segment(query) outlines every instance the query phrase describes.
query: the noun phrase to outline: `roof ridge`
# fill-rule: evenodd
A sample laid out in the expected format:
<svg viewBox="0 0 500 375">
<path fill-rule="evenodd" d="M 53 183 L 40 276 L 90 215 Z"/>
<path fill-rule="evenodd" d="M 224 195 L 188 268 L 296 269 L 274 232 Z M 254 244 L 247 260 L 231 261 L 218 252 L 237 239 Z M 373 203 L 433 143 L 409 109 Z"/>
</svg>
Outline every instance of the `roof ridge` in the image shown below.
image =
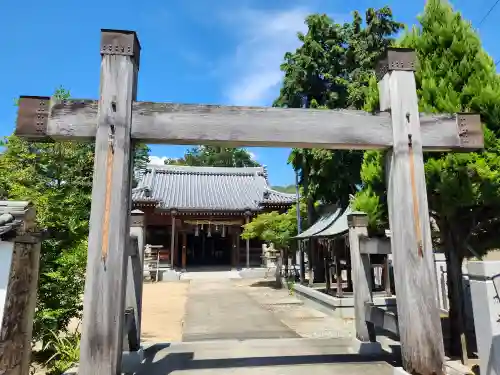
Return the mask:
<svg viewBox="0 0 500 375">
<path fill-rule="evenodd" d="M 233 175 L 246 175 L 250 176 L 257 175 L 262 176 L 265 172 L 263 167 L 222 167 L 200 166 L 188 166 L 166 165 L 162 165 L 148 164 L 146 169 L 160 173 L 185 174 L 191 174 L 214 175 L 220 174 Z"/>
</svg>

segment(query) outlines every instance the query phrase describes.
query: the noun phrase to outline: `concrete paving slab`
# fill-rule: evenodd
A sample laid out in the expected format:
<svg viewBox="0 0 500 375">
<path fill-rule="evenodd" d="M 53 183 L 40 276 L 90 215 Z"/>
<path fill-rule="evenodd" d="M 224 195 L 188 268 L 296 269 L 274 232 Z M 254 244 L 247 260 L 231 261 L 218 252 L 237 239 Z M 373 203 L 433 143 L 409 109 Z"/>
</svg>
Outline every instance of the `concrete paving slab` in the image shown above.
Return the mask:
<svg viewBox="0 0 500 375">
<path fill-rule="evenodd" d="M 322 319 L 298 319 L 286 317 L 283 317 L 282 322 L 296 332 L 302 337 L 309 338 L 355 338 L 355 333 L 350 322 L 343 322 L 338 319 L 333 319 L 330 317 Z"/>
<path fill-rule="evenodd" d="M 188 271 L 181 274 L 180 279 L 183 280 L 221 280 L 240 279 L 241 277 L 237 270 L 228 270 L 226 271 L 196 271 L 192 272 Z"/>
<path fill-rule="evenodd" d="M 382 363 L 356 364 L 345 363 L 341 364 L 320 364 L 298 365 L 282 365 L 274 367 L 264 367 L 260 366 L 248 367 L 201 369 L 175 370 L 165 372 L 152 370 L 146 374 L 151 375 L 163 375 L 167 374 L 178 375 L 231 375 L 235 374 L 242 375 L 303 375 L 306 373 L 317 375 L 392 375 L 392 368 L 386 364 Z"/>
<path fill-rule="evenodd" d="M 386 360 L 373 357 L 348 354 L 351 350 L 352 340 L 288 339 L 270 339 L 266 340 L 257 340 L 235 341 L 236 340 L 172 344 L 167 347 L 150 348 L 146 350 L 146 360 L 138 373 L 151 375 L 168 374 L 260 374 L 264 375 L 281 374 L 303 374 L 307 372 L 317 374 L 354 374 L 388 375 L 393 373 L 392 367 Z"/>
<path fill-rule="evenodd" d="M 284 338 L 297 337 L 299 335 L 285 325 L 271 313 L 251 299 L 247 294 L 236 288 L 230 280 L 205 280 L 191 280 L 188 295 L 182 341 L 191 341 L 240 339 L 238 340 L 265 338 Z"/>
<path fill-rule="evenodd" d="M 313 338 L 353 338 L 355 335 L 355 328 L 352 320 L 339 318 L 318 310 L 306 305 L 293 294 L 286 289 L 273 288 L 269 281 L 259 281 L 247 282 L 241 281 L 235 282 L 241 291 L 246 293 L 257 303 L 261 305 L 267 310 L 271 312 L 286 325 L 302 337 Z"/>
</svg>

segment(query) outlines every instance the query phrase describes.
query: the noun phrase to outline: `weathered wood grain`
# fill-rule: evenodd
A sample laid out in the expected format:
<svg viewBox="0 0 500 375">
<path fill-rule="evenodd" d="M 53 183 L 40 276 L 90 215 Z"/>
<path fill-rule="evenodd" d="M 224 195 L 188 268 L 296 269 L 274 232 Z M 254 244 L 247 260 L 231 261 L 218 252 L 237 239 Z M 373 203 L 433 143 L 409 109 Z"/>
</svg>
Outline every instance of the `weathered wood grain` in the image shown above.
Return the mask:
<svg viewBox="0 0 500 375">
<path fill-rule="evenodd" d="M 360 250 L 362 254 L 391 254 L 392 250 L 391 249 L 390 240 L 385 238 L 370 238 L 361 238 L 360 243 Z"/>
<path fill-rule="evenodd" d="M 261 146 L 347 148 L 356 148 L 383 147 L 385 141 L 391 140 L 388 132 L 385 140 L 383 135 L 376 138 L 380 145 L 373 144 L 374 140 L 366 136 L 373 128 L 389 127 L 388 116 L 373 116 L 364 112 L 341 110 L 335 111 L 292 109 L 247 107 L 230 107 L 202 105 L 183 105 L 167 103 L 145 103 L 136 103 L 134 119 L 133 137 L 144 139 L 149 143 L 182 143 L 186 144 L 225 143 L 235 146 Z M 334 127 L 336 135 L 330 136 Z M 358 129 L 357 133 L 351 130 Z"/>
<path fill-rule="evenodd" d="M 383 308 L 375 306 L 371 303 L 367 303 L 365 306 L 365 317 L 366 321 L 372 323 L 376 327 L 381 328 L 398 336 L 399 336 L 399 329 L 397 316 L 392 312 L 383 309 Z"/>
<path fill-rule="evenodd" d="M 433 254 L 422 150 L 422 141 L 415 80 L 413 71 L 395 71 L 388 73 L 393 130 L 394 146 L 388 157 L 387 183 L 389 216 L 391 235 L 391 245 L 394 263 L 395 283 L 403 366 L 407 372 L 426 375 L 443 373 L 444 354 L 433 262 Z"/>
<path fill-rule="evenodd" d="M 40 247 L 39 238 L 28 234 L 19 236 L 12 242 L 0 242 L 0 250 L 2 254 L 2 259 L 10 258 L 10 263 L 1 265 L 8 269 L 5 292 L 5 296 L 0 301 L 1 305 L 0 310 L 0 374 L 28 374 L 31 361 L 31 345 L 33 322 L 35 311 L 37 289 L 39 269 Z M 4 257 L 8 252 L 11 257 Z"/>
<path fill-rule="evenodd" d="M 368 223 L 367 215 L 362 213 L 350 213 L 347 218 L 349 227 L 349 243 L 354 301 L 355 321 L 356 335 L 357 339 L 363 342 L 372 342 L 376 341 L 375 332 L 372 325 L 367 322 L 365 316 L 365 304 L 372 302 L 371 283 L 371 271 L 369 255 L 360 253 L 360 237 L 368 235 L 367 225 Z"/>
<path fill-rule="evenodd" d="M 348 110 L 325 110 L 254 107 L 241 107 L 140 102 L 135 102 L 133 106 L 132 138 L 145 143 L 179 144 L 215 144 L 231 146 L 259 146 L 346 149 L 382 149 L 392 146 L 391 120 L 389 114 L 384 112 L 374 115 L 362 111 Z M 433 151 L 444 150 L 469 150 L 483 147 L 483 136 L 479 116 L 470 114 L 448 115 L 435 115 L 421 114 L 421 123 L 423 146 L 425 150 Z M 97 126 L 97 101 L 77 99 L 54 103 L 50 106 L 44 137 L 59 140 L 89 140 L 95 137 Z M 38 134 L 34 116 L 23 115 L 21 108 L 18 117 L 18 126 L 16 132 L 21 136 L 28 137 L 29 133 Z M 32 130 L 26 128 L 26 122 L 34 124 Z M 22 97 L 21 102 L 35 99 Z M 35 106 L 26 106 L 27 110 Z"/>
<path fill-rule="evenodd" d="M 91 213 L 84 304 L 79 375 L 115 375 L 121 373 L 121 365 L 127 257 L 127 249 L 129 242 L 132 155 L 131 136 L 132 103 L 136 85 L 137 65 L 135 56 L 112 54 L 103 54 L 101 62 L 101 78 L 100 99 L 98 111 Z M 122 32 L 128 38 L 130 33 Z"/>
<path fill-rule="evenodd" d="M 134 317 L 134 332 L 137 336 L 134 342 L 140 343 L 140 331 L 142 316 L 142 300 L 143 278 L 143 257 L 141 254 L 141 250 L 138 244 L 138 237 L 131 235 L 129 247 L 130 247 L 127 272 L 125 308 L 127 310 L 133 311 Z M 138 350 L 138 347 L 133 347 L 127 346 L 122 349 L 128 351 L 133 351 Z M 123 343 L 128 345 L 131 341 L 127 340 Z"/>
<path fill-rule="evenodd" d="M 136 313 L 134 309 L 130 307 L 125 309 L 124 317 L 123 332 L 123 347 L 124 351 L 129 352 L 135 352 L 139 351 L 140 347 L 140 338 L 138 332 L 136 318 Z"/>
<path fill-rule="evenodd" d="M 383 272 L 384 284 L 384 288 L 385 292 L 388 297 L 392 296 L 391 285 L 391 271 L 390 273 L 391 265 L 389 257 L 390 256 L 386 256 L 386 258 L 384 262 Z"/>
<path fill-rule="evenodd" d="M 141 335 L 142 315 L 142 304 L 143 284 L 144 262 L 145 238 L 145 217 L 144 212 L 137 210 L 133 210 L 131 213 L 130 234 L 131 240 L 131 246 L 133 250 L 133 254 L 137 254 L 137 256 L 133 255 L 129 257 L 128 264 L 127 275 L 132 275 L 133 275 L 133 283 L 131 282 L 131 278 L 127 276 L 126 307 L 135 307 L 135 320 L 138 338 L 140 340 Z"/>
<path fill-rule="evenodd" d="M 338 238 L 333 240 L 334 244 L 334 258 L 335 266 L 336 288 L 336 296 L 342 299 L 343 295 L 343 287 L 341 265 L 341 260 L 340 262 L 341 255 L 344 251 L 344 238 Z"/>
</svg>

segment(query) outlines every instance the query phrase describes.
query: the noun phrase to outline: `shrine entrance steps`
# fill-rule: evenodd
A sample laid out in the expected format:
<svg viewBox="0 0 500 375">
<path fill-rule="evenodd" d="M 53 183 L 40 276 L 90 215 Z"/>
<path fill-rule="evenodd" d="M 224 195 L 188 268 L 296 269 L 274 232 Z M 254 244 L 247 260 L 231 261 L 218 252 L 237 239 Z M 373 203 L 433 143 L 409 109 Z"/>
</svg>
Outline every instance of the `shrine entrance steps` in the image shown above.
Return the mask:
<svg viewBox="0 0 500 375">
<path fill-rule="evenodd" d="M 169 336 L 164 332 L 150 332 L 144 340 L 155 344 L 144 344 L 145 359 L 137 374 L 144 375 L 177 374 L 181 375 L 268 374 L 284 374 L 291 375 L 308 373 L 333 375 L 340 374 L 362 374 L 379 375 L 392 374 L 394 356 L 389 354 L 372 356 L 364 356 L 357 354 L 360 350 L 359 344 L 353 339 L 354 329 L 353 323 L 323 313 L 306 306 L 286 289 L 275 289 L 271 279 L 239 279 L 199 275 L 201 277 L 183 281 L 157 283 L 162 289 L 165 303 L 171 303 L 168 295 L 169 291 L 182 290 L 186 297 L 178 299 L 182 307 L 176 308 L 178 315 L 182 309 L 182 318 L 177 317 L 182 334 L 163 344 L 158 339 Z M 148 325 L 149 301 L 145 300 L 143 323 Z M 173 314 L 166 314 L 163 319 L 174 318 Z"/>
<path fill-rule="evenodd" d="M 156 345 L 146 349 L 145 354 L 146 358 L 138 375 L 163 375 L 167 374 L 178 375 L 223 375 L 227 374 L 250 375 L 302 375 L 306 374 L 323 375 L 393 375 L 393 366 L 379 357 L 364 357 L 357 354 L 346 354 L 346 350 L 352 341 L 345 339 L 321 339 L 283 338 L 281 339 L 222 340 L 183 343 L 175 343 L 168 346 Z"/>
</svg>

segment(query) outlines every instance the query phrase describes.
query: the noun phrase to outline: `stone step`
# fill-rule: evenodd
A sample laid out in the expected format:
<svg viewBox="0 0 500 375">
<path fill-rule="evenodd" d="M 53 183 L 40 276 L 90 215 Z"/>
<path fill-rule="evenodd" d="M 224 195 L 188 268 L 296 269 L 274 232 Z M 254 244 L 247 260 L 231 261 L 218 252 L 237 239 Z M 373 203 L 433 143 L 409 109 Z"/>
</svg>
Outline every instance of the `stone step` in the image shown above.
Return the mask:
<svg viewBox="0 0 500 375">
<path fill-rule="evenodd" d="M 374 355 L 374 346 L 361 348 L 357 341 L 349 339 L 316 339 L 292 338 L 284 339 L 225 340 L 174 343 L 162 345 L 157 344 L 146 347 L 144 353 L 145 357 L 144 363 L 137 374 L 207 374 L 302 374 L 308 372 L 316 374 L 356 374 L 387 375 L 392 374 L 392 366 L 388 363 L 393 359 L 388 354 Z M 363 351 L 364 355 L 356 354 Z M 380 354 L 380 347 L 376 352 Z"/>
<path fill-rule="evenodd" d="M 144 344 L 145 356 L 147 357 L 149 353 L 154 353 L 154 359 L 174 353 L 196 353 L 196 359 L 239 358 L 252 358 L 282 356 L 291 356 L 300 355 L 304 356 L 319 355 L 336 355 L 343 354 L 348 355 L 353 354 L 372 355 L 381 353 L 381 349 L 379 345 L 370 343 L 368 344 L 362 344 L 358 341 L 354 339 L 344 338 L 327 339 L 317 338 L 281 338 L 277 339 L 259 339 L 237 340 L 209 340 L 189 342 L 181 342 L 166 344 Z"/>
<path fill-rule="evenodd" d="M 176 374 L 188 375 L 231 374 L 265 375 L 300 374 L 307 372 L 318 374 L 343 375 L 347 374 L 358 375 L 389 375 L 393 373 L 393 365 L 398 365 L 396 356 L 381 350 L 380 344 L 372 343 L 362 344 L 357 340 L 342 338 L 337 339 L 284 338 L 280 339 L 220 340 L 191 342 L 157 343 L 144 343 L 140 355 L 124 352 L 122 368 L 125 373 L 133 373 L 137 375 L 153 375 Z M 67 371 L 64 375 L 78 375 L 78 367 Z"/>
</svg>

